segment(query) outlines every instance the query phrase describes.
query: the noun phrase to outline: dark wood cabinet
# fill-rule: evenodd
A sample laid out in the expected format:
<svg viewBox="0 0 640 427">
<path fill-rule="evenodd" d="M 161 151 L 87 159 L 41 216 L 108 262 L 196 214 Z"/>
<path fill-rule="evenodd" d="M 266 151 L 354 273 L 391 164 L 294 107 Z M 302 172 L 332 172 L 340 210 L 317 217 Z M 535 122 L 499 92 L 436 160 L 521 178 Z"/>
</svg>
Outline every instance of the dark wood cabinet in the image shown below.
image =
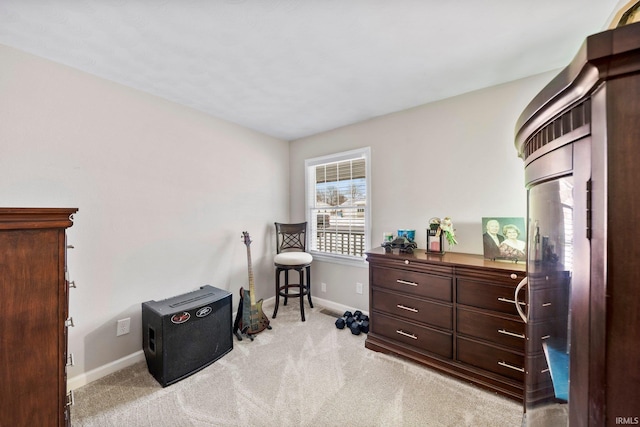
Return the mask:
<svg viewBox="0 0 640 427">
<path fill-rule="evenodd" d="M 78 209 L 36 208 L 0 208 L 0 300 L 3 306 L 0 315 L 0 426 L 70 426 L 68 400 L 66 386 L 68 299 L 69 285 L 66 278 L 66 229 L 72 225 L 71 215 Z"/>
<path fill-rule="evenodd" d="M 553 425 L 604 426 L 640 423 L 640 291 L 638 285 L 640 278 L 640 234 L 636 225 L 640 220 L 640 57 L 640 22 L 593 35 L 587 38 L 572 62 L 535 97 L 522 114 L 516 126 L 516 147 L 525 164 L 530 229 L 542 231 L 529 234 L 527 332 L 525 421 L 528 427 L 551 425 L 546 417 L 555 416 Z M 542 246 L 539 254 L 537 249 L 538 235 Z"/>
<path fill-rule="evenodd" d="M 515 287 L 524 277 L 524 266 L 520 264 L 498 262 L 486 260 L 481 256 L 455 253 L 440 255 L 427 254 L 418 248 L 413 254 L 387 253 L 381 247 L 367 252 L 370 280 L 370 329 L 365 345 L 372 350 L 395 354 L 439 370 L 453 376 L 516 399 L 522 399 L 524 376 L 524 324 L 518 315 L 513 300 Z"/>
</svg>

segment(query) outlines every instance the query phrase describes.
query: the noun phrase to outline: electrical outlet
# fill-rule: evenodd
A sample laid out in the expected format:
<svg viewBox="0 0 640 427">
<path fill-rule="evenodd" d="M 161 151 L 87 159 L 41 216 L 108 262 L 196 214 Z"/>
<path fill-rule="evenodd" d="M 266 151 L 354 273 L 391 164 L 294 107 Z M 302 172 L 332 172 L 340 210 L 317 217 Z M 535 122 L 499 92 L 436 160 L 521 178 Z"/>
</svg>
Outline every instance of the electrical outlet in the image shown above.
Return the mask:
<svg viewBox="0 0 640 427">
<path fill-rule="evenodd" d="M 119 336 L 124 335 L 130 333 L 130 318 L 125 318 L 117 321 L 117 327 L 116 336 Z"/>
<path fill-rule="evenodd" d="M 363 294 L 363 284 L 358 282 L 356 284 L 356 293 L 359 294 Z"/>
<path fill-rule="evenodd" d="M 322 282 L 324 283 L 321 283 L 321 290 L 322 292 L 326 292 L 327 288 L 327 287 L 326 283 Z"/>
</svg>

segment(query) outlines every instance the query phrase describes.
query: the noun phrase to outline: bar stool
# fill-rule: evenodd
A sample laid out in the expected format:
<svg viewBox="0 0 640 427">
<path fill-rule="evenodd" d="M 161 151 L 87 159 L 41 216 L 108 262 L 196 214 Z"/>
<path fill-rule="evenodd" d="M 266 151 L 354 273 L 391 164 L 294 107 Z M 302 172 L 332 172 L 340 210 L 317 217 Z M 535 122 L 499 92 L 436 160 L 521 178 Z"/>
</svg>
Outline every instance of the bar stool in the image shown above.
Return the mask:
<svg viewBox="0 0 640 427">
<path fill-rule="evenodd" d="M 275 272 L 276 301 L 272 318 L 276 318 L 280 297 L 284 297 L 284 305 L 287 305 L 288 298 L 299 298 L 302 321 L 305 321 L 304 304 L 304 296 L 306 295 L 308 299 L 310 307 L 313 308 L 311 293 L 310 266 L 313 259 L 312 255 L 306 252 L 306 237 L 307 223 L 286 224 L 275 222 L 276 234 L 276 243 L 277 253 L 274 258 Z M 299 280 L 297 284 L 289 284 L 289 273 L 292 269 L 299 273 Z M 285 278 L 285 285 L 281 285 L 280 278 L 283 271 Z"/>
</svg>

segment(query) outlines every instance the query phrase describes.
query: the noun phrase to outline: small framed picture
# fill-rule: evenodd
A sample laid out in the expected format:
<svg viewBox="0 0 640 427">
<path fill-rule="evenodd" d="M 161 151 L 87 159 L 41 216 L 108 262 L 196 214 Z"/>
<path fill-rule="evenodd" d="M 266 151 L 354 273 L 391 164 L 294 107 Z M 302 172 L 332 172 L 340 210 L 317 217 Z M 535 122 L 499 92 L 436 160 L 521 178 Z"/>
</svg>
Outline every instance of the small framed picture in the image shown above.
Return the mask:
<svg viewBox="0 0 640 427">
<path fill-rule="evenodd" d="M 525 219 L 521 217 L 483 217 L 482 221 L 483 253 L 485 258 L 499 260 L 526 261 L 526 232 Z"/>
</svg>

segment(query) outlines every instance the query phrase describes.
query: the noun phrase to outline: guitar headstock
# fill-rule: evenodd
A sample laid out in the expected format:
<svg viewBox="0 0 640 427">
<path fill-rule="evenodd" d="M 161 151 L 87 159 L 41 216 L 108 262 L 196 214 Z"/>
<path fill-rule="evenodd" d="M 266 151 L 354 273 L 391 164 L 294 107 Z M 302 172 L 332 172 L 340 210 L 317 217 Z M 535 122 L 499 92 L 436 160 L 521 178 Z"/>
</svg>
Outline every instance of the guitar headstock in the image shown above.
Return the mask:
<svg viewBox="0 0 640 427">
<path fill-rule="evenodd" d="M 242 233 L 242 237 L 245 245 L 248 247 L 250 246 L 251 242 L 251 240 L 248 232 L 244 231 Z"/>
</svg>

